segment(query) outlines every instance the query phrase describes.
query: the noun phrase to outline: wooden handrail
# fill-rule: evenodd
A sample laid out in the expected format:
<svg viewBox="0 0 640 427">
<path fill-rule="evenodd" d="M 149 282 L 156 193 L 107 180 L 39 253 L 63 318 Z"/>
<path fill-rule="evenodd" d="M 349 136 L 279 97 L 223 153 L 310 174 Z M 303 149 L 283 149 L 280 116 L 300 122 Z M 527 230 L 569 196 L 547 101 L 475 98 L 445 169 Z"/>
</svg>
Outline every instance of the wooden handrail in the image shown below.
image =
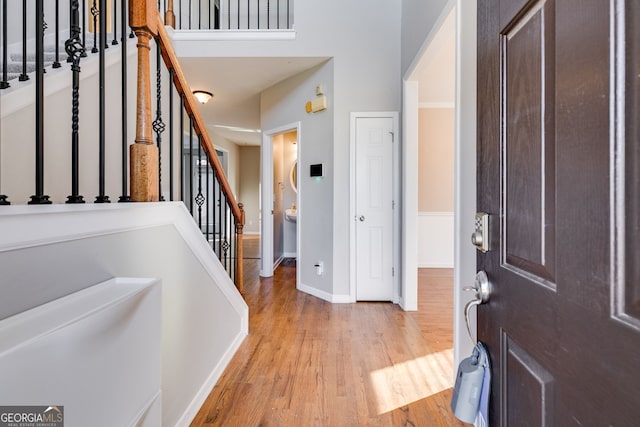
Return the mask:
<svg viewBox="0 0 640 427">
<path fill-rule="evenodd" d="M 138 118 L 136 143 L 132 145 L 131 170 L 131 198 L 136 201 L 152 201 L 158 199 L 157 181 L 154 175 L 158 173 L 157 150 L 155 154 L 155 161 L 150 156 L 153 152 L 144 151 L 144 156 L 140 155 L 137 150 L 154 148 L 150 129 L 151 123 L 149 59 L 148 55 L 149 47 L 148 40 L 152 37 L 156 39 L 164 63 L 168 70 L 173 72 L 173 85 L 184 100 L 184 108 L 193 121 L 193 128 L 215 174 L 235 221 L 236 246 L 235 283 L 239 291 L 243 293 L 243 230 L 245 218 L 242 205 L 237 203 L 204 122 L 198 109 L 196 100 L 180 66 L 171 41 L 165 29 L 165 24 L 154 0 L 129 0 L 130 12 L 130 25 L 138 37 L 139 58 L 138 77 Z M 135 187 L 144 187 L 145 191 L 134 199 L 134 191 Z M 142 174 L 138 170 L 141 166 L 133 161 L 142 163 L 145 167 Z M 155 189 L 150 186 L 148 181 L 155 181 Z M 134 168 L 140 176 L 133 177 Z"/>
<path fill-rule="evenodd" d="M 176 55 L 169 37 L 164 26 L 161 15 L 157 14 L 157 25 L 159 43 L 163 60 L 167 68 L 174 71 L 174 83 L 179 94 L 184 94 L 185 98 L 185 108 L 188 114 L 192 116 L 194 120 L 194 131 L 200 137 L 202 144 L 202 148 L 206 152 L 212 167 L 215 169 L 216 175 L 220 177 L 220 182 L 222 190 L 228 200 L 233 214 L 237 221 L 240 221 L 242 215 L 237 202 L 234 196 L 212 142 L 198 108 L 196 100 L 180 66 Z"/>
</svg>

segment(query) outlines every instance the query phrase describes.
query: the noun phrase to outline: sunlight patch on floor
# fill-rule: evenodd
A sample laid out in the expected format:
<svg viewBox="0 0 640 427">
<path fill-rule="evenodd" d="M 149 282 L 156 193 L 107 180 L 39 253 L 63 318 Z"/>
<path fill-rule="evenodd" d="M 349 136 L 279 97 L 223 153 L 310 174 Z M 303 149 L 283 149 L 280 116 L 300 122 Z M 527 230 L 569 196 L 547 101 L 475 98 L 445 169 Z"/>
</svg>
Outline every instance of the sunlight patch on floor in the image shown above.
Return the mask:
<svg viewBox="0 0 640 427">
<path fill-rule="evenodd" d="M 448 349 L 440 352 L 430 354 L 411 360 L 380 369 L 370 373 L 370 378 L 376 397 L 378 409 L 378 414 L 383 414 L 438 393 L 453 386 L 453 349 Z"/>
</svg>

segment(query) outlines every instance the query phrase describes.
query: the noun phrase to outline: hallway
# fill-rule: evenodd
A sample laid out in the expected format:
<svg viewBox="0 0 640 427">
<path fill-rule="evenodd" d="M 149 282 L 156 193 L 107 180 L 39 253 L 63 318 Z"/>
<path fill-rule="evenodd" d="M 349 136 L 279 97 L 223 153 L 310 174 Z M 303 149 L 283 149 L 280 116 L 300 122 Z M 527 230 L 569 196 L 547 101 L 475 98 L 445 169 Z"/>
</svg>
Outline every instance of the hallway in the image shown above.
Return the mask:
<svg viewBox="0 0 640 427">
<path fill-rule="evenodd" d="M 403 312 L 397 305 L 385 303 L 332 304 L 297 291 L 295 287 L 295 259 L 286 259 L 273 278 L 258 279 L 258 259 L 247 259 L 245 263 L 246 275 L 245 290 L 250 312 L 249 336 L 241 346 L 191 425 L 196 426 L 446 426 L 462 425 L 450 414 L 449 405 L 453 375 L 451 270 L 421 270 L 419 274 L 420 296 L 430 295 L 431 301 L 422 298 L 418 312 Z"/>
</svg>

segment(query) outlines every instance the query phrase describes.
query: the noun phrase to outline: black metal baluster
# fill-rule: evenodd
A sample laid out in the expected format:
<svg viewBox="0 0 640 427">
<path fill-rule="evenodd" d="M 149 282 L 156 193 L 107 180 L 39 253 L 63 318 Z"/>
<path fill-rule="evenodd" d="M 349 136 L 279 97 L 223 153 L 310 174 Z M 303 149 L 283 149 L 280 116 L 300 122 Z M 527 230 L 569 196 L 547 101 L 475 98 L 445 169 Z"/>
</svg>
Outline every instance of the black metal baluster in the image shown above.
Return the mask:
<svg viewBox="0 0 640 427">
<path fill-rule="evenodd" d="M 228 233 L 227 227 L 228 229 L 227 218 L 227 209 L 228 203 L 227 196 L 225 193 L 224 197 L 223 222 L 224 237 L 222 245 L 224 256 L 224 260 L 223 264 L 224 264 L 226 270 L 228 271 L 227 267 L 229 243 L 228 242 Z"/>
<path fill-rule="evenodd" d="M 44 194 L 44 28 L 43 24 L 44 20 L 44 0 L 35 0 L 35 33 L 36 55 L 35 86 L 35 101 L 36 117 L 35 121 L 36 141 L 36 169 L 35 184 L 36 190 L 28 204 L 52 204 L 48 196 Z"/>
<path fill-rule="evenodd" d="M 117 36 L 117 4 L 118 0 L 114 0 L 113 5 L 113 39 L 111 43 L 113 45 L 118 45 Z M 124 1 L 123 3 L 123 15 L 124 13 Z M 124 26 L 123 29 L 124 31 Z"/>
<path fill-rule="evenodd" d="M 25 81 L 29 79 L 29 77 L 27 74 L 27 1 L 23 0 L 23 14 L 22 18 L 23 26 L 22 49 L 22 66 L 23 70 L 19 77 L 19 81 Z M 41 20 L 37 25 L 38 28 L 41 28 L 42 22 Z"/>
<path fill-rule="evenodd" d="M 180 95 L 180 139 L 179 137 L 180 153 L 180 200 L 184 201 L 184 184 L 184 170 L 185 172 L 184 163 L 184 110 L 185 96 L 182 92 Z"/>
<path fill-rule="evenodd" d="M 97 28 L 98 22 L 98 17 L 100 13 L 100 12 L 97 6 L 96 0 L 93 0 L 91 9 L 90 10 L 92 14 L 93 18 L 93 22 L 94 40 L 93 47 L 91 51 L 92 53 L 96 53 L 98 52 L 97 43 L 98 32 Z"/>
<path fill-rule="evenodd" d="M 276 0 L 277 2 L 277 29 L 280 29 L 280 0 Z"/>
<path fill-rule="evenodd" d="M 56 0 L 55 3 L 55 60 L 52 65 L 52 68 L 60 68 L 61 66 L 59 59 L 59 0 Z"/>
<path fill-rule="evenodd" d="M 179 29 L 182 29 L 182 0 L 179 0 L 179 18 L 178 16 L 179 22 Z"/>
<path fill-rule="evenodd" d="M 106 142 L 106 130 L 105 81 L 105 50 L 107 46 L 106 33 L 106 0 L 99 0 L 99 5 L 100 11 L 99 15 L 100 19 L 99 26 L 100 27 L 99 42 L 100 47 L 99 52 L 99 193 L 94 203 L 110 203 L 109 197 L 105 194 L 106 152 L 105 154 Z M 94 23 L 94 30 L 97 30 Z"/>
<path fill-rule="evenodd" d="M 83 196 L 79 194 L 79 90 L 80 80 L 79 76 L 81 71 L 80 64 L 81 55 L 84 50 L 80 38 L 79 13 L 79 0 L 71 0 L 71 20 L 70 37 L 65 43 L 65 50 L 68 56 L 72 61 L 71 69 L 72 71 L 72 194 L 67 197 L 66 203 L 85 203 Z"/>
<path fill-rule="evenodd" d="M 240 29 L 240 0 L 237 0 L 237 29 Z"/>
<path fill-rule="evenodd" d="M 205 195 L 206 201 L 206 209 L 205 213 L 206 219 L 206 231 L 205 236 L 208 243 L 209 241 L 209 234 L 210 234 L 209 230 L 211 225 L 210 216 L 210 208 L 209 208 L 211 204 L 210 191 L 209 179 L 210 161 L 209 155 L 207 153 L 206 160 L 206 179 L 205 177 L 206 189 Z"/>
<path fill-rule="evenodd" d="M 83 55 L 81 56 L 85 57 L 87 56 L 86 49 L 86 27 L 87 23 L 86 14 L 86 9 L 88 0 L 83 0 L 82 3 L 82 23 L 81 27 L 82 37 L 82 43 L 84 50 Z"/>
<path fill-rule="evenodd" d="M 189 5 L 188 3 L 189 9 L 189 21 L 188 19 L 189 24 L 188 29 L 192 29 L 192 0 L 189 0 Z"/>
<path fill-rule="evenodd" d="M 257 29 L 260 29 L 260 0 L 257 0 Z"/>
<path fill-rule="evenodd" d="M 231 29 L 230 24 L 231 17 L 230 10 L 230 4 L 231 0 L 227 0 L 228 5 L 227 9 L 228 17 L 228 29 Z"/>
<path fill-rule="evenodd" d="M 201 29 L 201 23 L 202 5 L 202 0 L 198 0 L 198 29 Z"/>
<path fill-rule="evenodd" d="M 247 29 L 249 29 L 251 28 L 250 23 L 250 0 L 247 0 Z"/>
<path fill-rule="evenodd" d="M 173 91 L 174 70 L 172 67 L 169 71 L 169 154 L 169 197 L 170 201 L 174 201 L 174 147 L 173 149 L 174 141 L 174 110 Z"/>
<path fill-rule="evenodd" d="M 2 27 L 3 49 L 3 62 L 2 78 L 0 81 L 0 89 L 5 89 L 11 86 L 8 82 L 8 43 L 7 16 L 8 10 L 7 6 L 8 0 L 3 0 L 2 11 L 3 16 L 2 21 Z M 0 204 L 2 204 L 3 197 L 7 196 L 0 196 Z"/>
<path fill-rule="evenodd" d="M 194 199 L 193 194 L 193 116 L 191 115 L 189 116 L 190 124 L 190 128 L 189 151 L 189 204 L 192 217 L 194 213 L 193 204 Z"/>
<path fill-rule="evenodd" d="M 205 200 L 202 191 L 202 149 L 200 136 L 198 134 L 198 160 L 197 164 L 198 182 L 198 192 L 195 200 L 198 207 L 198 224 L 202 233 L 202 206 Z"/>
<path fill-rule="evenodd" d="M 267 29 L 270 29 L 270 0 L 267 0 Z"/>
<path fill-rule="evenodd" d="M 128 182 L 128 132 L 127 128 L 128 118 L 127 119 L 128 110 L 127 59 L 127 41 L 126 37 L 127 19 L 127 1 L 123 1 L 121 9 L 121 63 L 121 94 L 122 98 L 121 111 L 121 141 L 122 147 L 121 180 L 122 184 L 121 195 L 118 202 L 130 202 L 131 200 L 129 195 Z"/>
<path fill-rule="evenodd" d="M 290 0 L 287 0 L 287 29 L 291 29 L 290 22 Z"/>
<path fill-rule="evenodd" d="M 218 196 L 217 200 L 218 210 L 218 228 L 219 230 L 218 235 L 218 259 L 222 260 L 222 226 L 223 222 L 222 215 L 222 189 L 220 183 L 220 178 L 216 171 L 216 181 L 218 184 Z"/>
<path fill-rule="evenodd" d="M 211 0 L 209 0 L 208 3 L 208 29 L 210 30 L 212 29 L 211 24 L 211 18 L 212 14 L 211 7 Z"/>
<path fill-rule="evenodd" d="M 162 176 L 161 159 L 162 161 L 161 150 L 162 134 L 165 130 L 166 126 L 163 122 L 161 108 L 162 108 L 161 99 L 161 59 L 160 44 L 156 43 L 156 95 L 157 99 L 156 110 L 156 118 L 152 123 L 152 127 L 156 134 L 158 151 L 158 157 L 159 177 L 158 181 L 159 189 L 159 200 L 164 202 L 164 198 L 162 195 Z"/>
</svg>

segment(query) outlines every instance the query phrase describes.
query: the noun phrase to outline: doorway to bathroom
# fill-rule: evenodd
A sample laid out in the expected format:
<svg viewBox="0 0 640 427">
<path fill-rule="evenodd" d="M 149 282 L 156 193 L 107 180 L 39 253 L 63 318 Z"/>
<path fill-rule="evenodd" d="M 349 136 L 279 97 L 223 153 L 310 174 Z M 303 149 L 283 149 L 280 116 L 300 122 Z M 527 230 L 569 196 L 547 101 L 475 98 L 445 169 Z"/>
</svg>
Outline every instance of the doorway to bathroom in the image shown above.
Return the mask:
<svg viewBox="0 0 640 427">
<path fill-rule="evenodd" d="M 261 277 L 270 277 L 281 262 L 287 259 L 296 260 L 300 257 L 299 248 L 299 225 L 301 221 L 301 200 L 298 182 L 298 176 L 301 152 L 300 147 L 300 122 L 263 132 L 262 155 L 262 243 L 262 259 L 260 273 Z"/>
</svg>

